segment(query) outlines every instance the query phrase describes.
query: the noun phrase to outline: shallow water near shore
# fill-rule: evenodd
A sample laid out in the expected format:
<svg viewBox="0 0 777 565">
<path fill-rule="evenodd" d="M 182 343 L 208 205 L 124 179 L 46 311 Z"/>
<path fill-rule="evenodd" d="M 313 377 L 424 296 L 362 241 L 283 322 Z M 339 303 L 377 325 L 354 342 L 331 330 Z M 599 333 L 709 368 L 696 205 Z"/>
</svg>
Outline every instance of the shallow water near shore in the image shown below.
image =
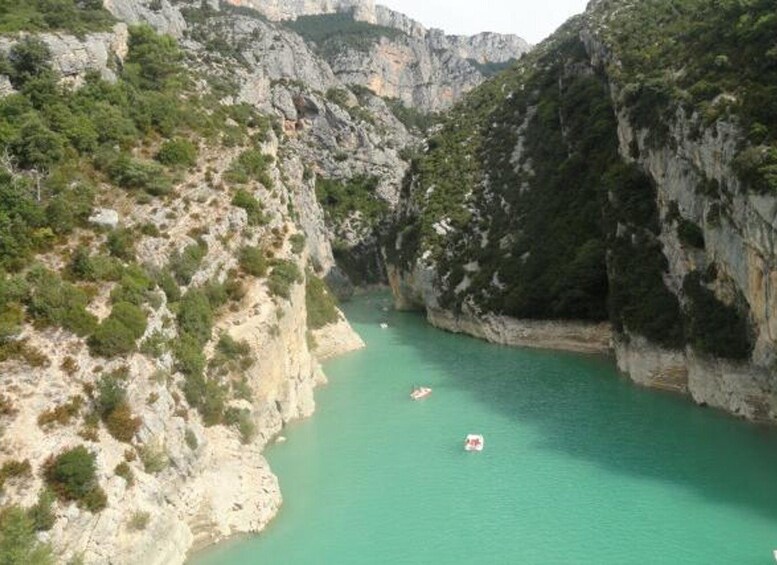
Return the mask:
<svg viewBox="0 0 777 565">
<path fill-rule="evenodd" d="M 369 347 L 325 364 L 330 384 L 318 391 L 316 416 L 287 428 L 288 443 L 268 448 L 267 456 L 280 481 L 285 505 L 263 534 L 210 550 L 192 561 L 195 565 L 302 564 L 502 563 L 525 564 L 769 564 L 777 544 L 777 431 L 737 421 L 719 412 L 698 408 L 685 398 L 637 388 L 617 373 L 612 359 L 547 351 L 504 348 L 433 329 L 418 315 L 383 311 L 391 302 L 386 293 L 369 293 L 344 306 L 347 316 Z M 487 448 L 481 453 L 464 453 L 463 440 L 467 433 L 484 433 Z M 432 386 L 434 394 L 420 403 L 408 400 L 413 384 Z"/>
</svg>

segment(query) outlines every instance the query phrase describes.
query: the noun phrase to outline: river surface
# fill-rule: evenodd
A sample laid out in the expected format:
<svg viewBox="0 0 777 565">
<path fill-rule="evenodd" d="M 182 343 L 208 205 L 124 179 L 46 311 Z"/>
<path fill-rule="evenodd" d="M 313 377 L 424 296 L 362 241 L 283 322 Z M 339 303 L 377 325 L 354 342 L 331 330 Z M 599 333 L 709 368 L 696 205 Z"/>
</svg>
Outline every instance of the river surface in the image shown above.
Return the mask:
<svg viewBox="0 0 777 565">
<path fill-rule="evenodd" d="M 713 410 L 698 408 L 684 398 L 638 388 L 617 374 L 612 359 L 547 351 L 504 348 L 434 330 L 418 315 L 382 311 L 391 304 L 386 294 L 368 294 L 344 306 L 348 317 L 369 346 L 365 350 L 331 361 L 324 366 L 331 383 L 318 391 L 316 416 L 287 428 L 288 443 L 268 448 L 267 456 L 280 481 L 284 499 L 283 509 L 263 534 L 215 548 L 194 561 L 197 565 L 418 564 L 770 564 L 777 544 L 777 432 L 741 422 Z M 483 433 L 486 447 L 483 453 L 464 453 L 463 440 L 468 433 Z M 414 383 L 432 386 L 434 394 L 422 402 L 411 402 L 408 395 Z"/>
</svg>

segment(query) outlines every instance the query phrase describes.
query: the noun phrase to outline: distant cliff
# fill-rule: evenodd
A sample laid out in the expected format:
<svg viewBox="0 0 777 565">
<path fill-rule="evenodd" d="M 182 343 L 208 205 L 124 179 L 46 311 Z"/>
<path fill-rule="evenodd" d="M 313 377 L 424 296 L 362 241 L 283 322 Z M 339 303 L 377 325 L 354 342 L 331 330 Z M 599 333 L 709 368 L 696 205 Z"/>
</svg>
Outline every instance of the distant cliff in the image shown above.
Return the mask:
<svg viewBox="0 0 777 565">
<path fill-rule="evenodd" d="M 400 99 L 406 104 L 425 111 L 438 111 L 448 107 L 481 82 L 491 71 L 490 65 L 497 69 L 509 62 L 517 59 L 530 50 L 529 44 L 518 36 L 484 33 L 473 36 L 450 36 L 439 30 L 429 30 L 409 17 L 367 0 L 333 0 L 281 2 L 277 0 L 228 0 L 232 5 L 253 8 L 272 21 L 297 22 L 292 27 L 304 35 L 311 30 L 307 38 L 314 42 L 337 76 L 346 83 L 367 87 L 380 96 Z M 348 18 L 365 26 L 346 26 Z M 332 28 L 332 37 L 325 36 L 326 28 Z"/>
</svg>

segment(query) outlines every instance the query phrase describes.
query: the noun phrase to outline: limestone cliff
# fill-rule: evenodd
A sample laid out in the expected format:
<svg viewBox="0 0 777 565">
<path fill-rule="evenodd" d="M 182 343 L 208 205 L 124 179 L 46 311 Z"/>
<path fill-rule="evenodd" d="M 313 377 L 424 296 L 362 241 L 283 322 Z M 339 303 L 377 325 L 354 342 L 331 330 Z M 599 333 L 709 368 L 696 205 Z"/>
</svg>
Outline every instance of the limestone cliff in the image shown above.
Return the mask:
<svg viewBox="0 0 777 565">
<path fill-rule="evenodd" d="M 478 335 L 503 334 L 493 318 L 611 321 L 615 332 L 613 345 L 620 367 L 639 383 L 688 393 L 700 404 L 714 406 L 753 420 L 777 420 L 775 361 L 777 354 L 774 295 L 777 221 L 774 183 L 766 179 L 774 137 L 770 107 L 754 101 L 769 89 L 774 63 L 752 59 L 747 53 L 760 51 L 774 22 L 766 18 L 757 32 L 746 27 L 731 32 L 727 22 L 739 17 L 734 6 L 714 14 L 707 5 L 692 20 L 661 1 L 639 4 L 613 1 L 591 3 L 585 15 L 571 20 L 513 70 L 499 76 L 463 99 L 411 169 L 394 230 L 384 247 L 398 306 L 427 308 L 432 322 Z M 669 29 L 659 22 L 665 17 L 675 20 Z M 655 50 L 642 48 L 650 40 Z"/>
<path fill-rule="evenodd" d="M 318 50 L 331 66 L 333 71 L 343 82 L 367 87 L 379 96 L 398 99 L 408 105 L 427 111 L 437 111 L 449 107 L 464 94 L 482 82 L 489 64 L 506 64 L 530 50 L 530 46 L 518 36 L 484 33 L 472 37 L 450 36 L 439 30 L 429 30 L 406 16 L 367 0 L 278 2 L 271 0 L 229 0 L 236 6 L 253 8 L 273 21 L 297 21 L 306 20 L 309 26 L 317 28 L 313 41 L 318 43 Z M 359 28 L 358 33 L 366 36 L 355 43 L 356 32 L 341 30 L 335 36 L 323 38 L 320 33 L 336 20 L 335 15 L 370 24 L 373 28 Z M 322 45 L 323 40 L 328 44 L 337 45 L 337 49 Z"/>
</svg>

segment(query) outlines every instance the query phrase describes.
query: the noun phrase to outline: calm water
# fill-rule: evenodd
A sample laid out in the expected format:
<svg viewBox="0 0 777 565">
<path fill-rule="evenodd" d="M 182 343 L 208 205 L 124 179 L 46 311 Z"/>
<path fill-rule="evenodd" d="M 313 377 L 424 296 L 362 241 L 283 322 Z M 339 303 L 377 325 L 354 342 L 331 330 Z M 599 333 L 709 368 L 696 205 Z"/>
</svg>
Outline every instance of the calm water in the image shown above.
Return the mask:
<svg viewBox="0 0 777 565">
<path fill-rule="evenodd" d="M 559 353 L 503 348 L 433 330 L 418 315 L 381 312 L 389 297 L 372 294 L 346 306 L 347 314 L 368 344 L 368 349 L 333 361 L 325 367 L 331 384 L 318 393 L 318 411 L 312 420 L 295 424 L 288 431 L 289 442 L 269 449 L 268 458 L 280 479 L 285 501 L 280 515 L 261 536 L 216 549 L 196 561 L 197 565 L 302 564 L 508 563 L 513 564 L 769 564 L 777 544 L 777 433 L 742 423 L 674 396 L 638 389 L 618 376 L 610 359 Z M 462 440 L 470 431 L 486 435 L 486 451 L 477 455 L 462 452 Z M 413 383 L 432 385 L 435 394 L 419 404 L 408 400 Z M 392 325 L 387 331 L 378 327 L 384 319 Z"/>
</svg>

